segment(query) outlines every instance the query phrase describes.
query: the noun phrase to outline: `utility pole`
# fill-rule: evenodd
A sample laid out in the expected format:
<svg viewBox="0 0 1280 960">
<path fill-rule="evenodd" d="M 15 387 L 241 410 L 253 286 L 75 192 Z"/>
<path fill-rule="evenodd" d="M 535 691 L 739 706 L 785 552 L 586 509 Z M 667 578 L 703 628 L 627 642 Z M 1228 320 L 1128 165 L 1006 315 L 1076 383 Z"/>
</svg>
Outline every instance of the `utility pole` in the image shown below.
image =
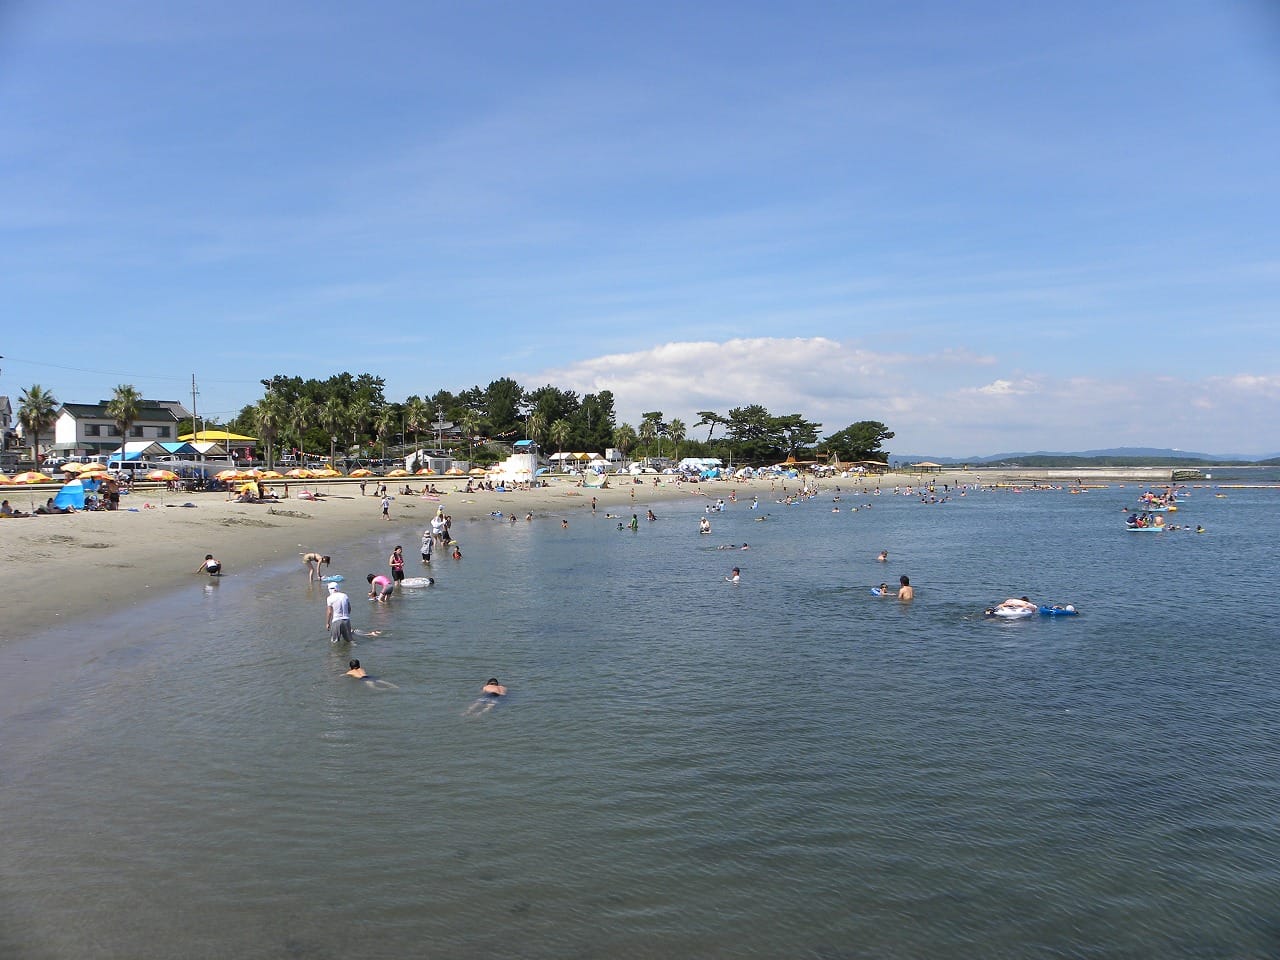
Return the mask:
<svg viewBox="0 0 1280 960">
<path fill-rule="evenodd" d="M 197 428 L 196 398 L 198 394 L 195 375 L 193 372 L 191 389 L 192 401 L 192 432 L 195 440 L 199 440 L 200 438 Z"/>
</svg>

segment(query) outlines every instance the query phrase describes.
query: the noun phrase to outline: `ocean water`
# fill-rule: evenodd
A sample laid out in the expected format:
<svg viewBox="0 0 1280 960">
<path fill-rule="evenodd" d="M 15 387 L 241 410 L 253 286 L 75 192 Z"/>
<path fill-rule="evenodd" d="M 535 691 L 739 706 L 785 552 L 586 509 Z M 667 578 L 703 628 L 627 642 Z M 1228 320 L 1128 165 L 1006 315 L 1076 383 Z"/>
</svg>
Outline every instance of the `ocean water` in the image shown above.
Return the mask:
<svg viewBox="0 0 1280 960">
<path fill-rule="evenodd" d="M 436 585 L 375 606 L 358 589 L 399 541 L 415 566 L 420 531 L 399 528 L 331 549 L 353 595 L 358 644 L 337 651 L 323 632 L 323 597 L 292 559 L 264 578 L 228 576 L 95 624 L 93 637 L 52 631 L 38 645 L 67 658 L 56 690 L 5 714 L 0 750 L 0 958 L 48 958 L 629 957 L 1044 957 L 1259 958 L 1280 956 L 1280 604 L 1275 589 L 1276 488 L 1197 487 L 1169 522 L 1204 525 L 1206 533 L 1127 534 L 1121 518 L 1139 489 L 974 491 L 938 504 L 827 487 L 818 498 L 794 505 L 743 500 L 712 516 L 712 535 L 698 536 L 701 502 L 661 503 L 635 534 L 579 504 L 510 525 L 451 506 L 464 560 L 436 559 Z M 1078 605 L 1080 616 L 997 623 L 980 616 L 985 605 L 1020 594 Z M 871 596 L 868 588 L 907 573 L 918 591 L 911 605 Z M 491 674 L 512 691 L 495 709 L 467 714 Z M 393 688 L 343 678 L 350 654 Z"/>
</svg>

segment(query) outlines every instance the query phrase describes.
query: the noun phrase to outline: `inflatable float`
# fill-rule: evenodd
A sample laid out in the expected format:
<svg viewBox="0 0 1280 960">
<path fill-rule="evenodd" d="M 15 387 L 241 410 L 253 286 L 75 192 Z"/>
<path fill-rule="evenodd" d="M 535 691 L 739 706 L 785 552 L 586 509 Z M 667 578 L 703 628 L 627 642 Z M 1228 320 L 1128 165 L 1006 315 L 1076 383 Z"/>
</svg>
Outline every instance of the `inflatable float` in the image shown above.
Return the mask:
<svg viewBox="0 0 1280 960">
<path fill-rule="evenodd" d="M 1043 616 L 1074 616 L 1078 614 L 1077 608 L 1070 604 L 1064 605 L 1041 605 L 1039 608 L 1039 614 Z"/>
<path fill-rule="evenodd" d="M 407 577 L 398 583 L 400 586 L 406 588 L 424 588 L 434 585 L 435 581 L 432 577 Z"/>
<path fill-rule="evenodd" d="M 985 610 L 987 616 L 1010 620 L 1023 619 L 1033 616 L 1037 613 L 1037 607 L 1007 606 L 1002 604 Z"/>
<path fill-rule="evenodd" d="M 321 578 L 322 582 L 326 582 L 339 583 L 343 582 L 344 578 L 342 575 L 329 575 Z"/>
</svg>

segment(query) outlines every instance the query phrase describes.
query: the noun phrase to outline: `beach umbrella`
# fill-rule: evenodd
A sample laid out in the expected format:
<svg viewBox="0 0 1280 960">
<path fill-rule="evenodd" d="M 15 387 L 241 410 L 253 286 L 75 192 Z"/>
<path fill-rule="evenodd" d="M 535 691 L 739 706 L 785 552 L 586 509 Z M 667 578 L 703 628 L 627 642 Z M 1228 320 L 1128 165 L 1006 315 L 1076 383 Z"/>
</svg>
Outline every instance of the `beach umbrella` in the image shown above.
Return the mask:
<svg viewBox="0 0 1280 960">
<path fill-rule="evenodd" d="M 282 479 L 284 475 L 275 470 L 267 470 L 261 473 L 261 479 Z"/>
<path fill-rule="evenodd" d="M 13 480 L 7 474 L 0 473 L 0 485 L 9 485 L 13 483 Z"/>
<path fill-rule="evenodd" d="M 446 475 L 456 476 L 460 476 L 465 475 L 465 471 L 460 468 L 455 466 L 450 468 L 446 471 Z"/>
<path fill-rule="evenodd" d="M 79 473 L 89 471 L 93 465 L 71 461 L 63 465 L 59 469 L 65 473 Z"/>
<path fill-rule="evenodd" d="M 429 467 L 424 467 L 415 472 L 420 476 L 435 475 L 436 471 Z"/>
<path fill-rule="evenodd" d="M 350 472 L 349 476 L 353 478 L 363 478 L 373 476 L 373 471 L 366 468 L 359 468 Z"/>
<path fill-rule="evenodd" d="M 298 479 L 305 479 L 311 477 L 311 472 L 305 468 L 298 467 L 290 470 L 285 473 L 286 477 Z"/>
<path fill-rule="evenodd" d="M 51 478 L 42 473 L 34 471 L 27 471 L 16 475 L 12 478 L 11 482 L 15 484 L 31 484 L 48 482 L 52 482 Z"/>
<path fill-rule="evenodd" d="M 214 475 L 217 480 L 227 481 L 236 479 L 239 472 L 236 468 L 229 468 L 218 472 Z"/>
<path fill-rule="evenodd" d="M 164 469 L 155 469 L 146 474 L 147 479 L 154 481 L 171 481 L 179 479 L 179 475 L 170 470 Z"/>
<path fill-rule="evenodd" d="M 406 477 L 411 475 L 407 469 L 397 468 L 390 471 L 385 475 L 388 477 Z"/>
<path fill-rule="evenodd" d="M 475 467 L 469 471 L 470 475 L 475 476 L 485 476 L 487 472 L 484 468 Z"/>
</svg>

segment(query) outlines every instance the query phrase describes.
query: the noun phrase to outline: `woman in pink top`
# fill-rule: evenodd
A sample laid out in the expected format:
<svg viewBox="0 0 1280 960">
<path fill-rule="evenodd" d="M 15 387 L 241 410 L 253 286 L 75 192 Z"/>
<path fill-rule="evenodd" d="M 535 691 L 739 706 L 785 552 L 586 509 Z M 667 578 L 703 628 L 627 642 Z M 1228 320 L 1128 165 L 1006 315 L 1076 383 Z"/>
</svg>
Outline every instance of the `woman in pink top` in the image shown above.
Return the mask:
<svg viewBox="0 0 1280 960">
<path fill-rule="evenodd" d="M 376 575 L 371 573 L 367 576 L 367 580 L 371 586 L 368 596 L 372 599 L 375 599 L 379 602 L 385 602 L 385 599 L 390 596 L 393 589 L 393 583 L 388 577 L 381 575 Z"/>
</svg>

